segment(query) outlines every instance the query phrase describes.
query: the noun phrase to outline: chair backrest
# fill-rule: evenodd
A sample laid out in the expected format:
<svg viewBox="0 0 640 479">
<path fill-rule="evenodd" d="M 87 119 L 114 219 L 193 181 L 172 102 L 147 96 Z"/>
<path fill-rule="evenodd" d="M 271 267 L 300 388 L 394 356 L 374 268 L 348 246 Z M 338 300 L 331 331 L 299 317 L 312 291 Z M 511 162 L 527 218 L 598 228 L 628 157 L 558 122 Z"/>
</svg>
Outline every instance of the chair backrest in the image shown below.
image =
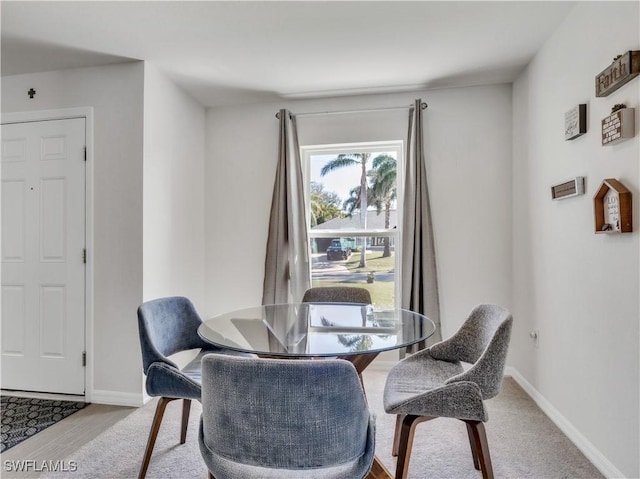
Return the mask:
<svg viewBox="0 0 640 479">
<path fill-rule="evenodd" d="M 139 306 L 137 313 L 144 371 L 146 374 L 150 365 L 155 362 L 162 362 L 177 367 L 174 363 L 165 357 L 180 351 L 208 346 L 197 334 L 197 330 L 202 321 L 190 300 L 184 297 L 167 297 L 146 302 Z"/>
<path fill-rule="evenodd" d="M 436 359 L 448 361 L 459 361 L 472 364 L 471 368 L 464 372 L 447 380 L 447 383 L 462 381 L 473 381 L 480 387 L 484 400 L 496 396 L 501 387 L 512 326 L 512 316 L 508 310 L 500 306 L 484 304 L 474 308 L 467 319 L 455 334 L 448 339 L 429 347 L 430 355 Z"/>
<path fill-rule="evenodd" d="M 318 468 L 347 462 L 365 451 L 370 416 L 361 384 L 354 366 L 349 362 L 342 360 L 288 360 L 248 358 L 209 354 L 203 358 L 201 439 L 213 453 L 223 458 L 246 465 L 282 469 Z"/>
<path fill-rule="evenodd" d="M 367 289 L 359 287 L 314 287 L 307 290 L 302 298 L 302 302 L 335 302 L 371 304 L 371 297 L 369 292 Z"/>
</svg>

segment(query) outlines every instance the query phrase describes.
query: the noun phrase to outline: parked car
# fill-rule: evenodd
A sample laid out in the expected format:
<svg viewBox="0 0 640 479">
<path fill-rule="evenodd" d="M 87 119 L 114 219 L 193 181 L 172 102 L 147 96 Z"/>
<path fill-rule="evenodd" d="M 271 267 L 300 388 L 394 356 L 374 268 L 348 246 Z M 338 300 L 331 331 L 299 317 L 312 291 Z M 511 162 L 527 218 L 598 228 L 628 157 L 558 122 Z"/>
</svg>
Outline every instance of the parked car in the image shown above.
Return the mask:
<svg viewBox="0 0 640 479">
<path fill-rule="evenodd" d="M 346 243 L 339 239 L 333 239 L 327 249 L 327 260 L 331 261 L 334 260 L 345 260 L 349 258 L 351 254 L 351 249 Z"/>
</svg>

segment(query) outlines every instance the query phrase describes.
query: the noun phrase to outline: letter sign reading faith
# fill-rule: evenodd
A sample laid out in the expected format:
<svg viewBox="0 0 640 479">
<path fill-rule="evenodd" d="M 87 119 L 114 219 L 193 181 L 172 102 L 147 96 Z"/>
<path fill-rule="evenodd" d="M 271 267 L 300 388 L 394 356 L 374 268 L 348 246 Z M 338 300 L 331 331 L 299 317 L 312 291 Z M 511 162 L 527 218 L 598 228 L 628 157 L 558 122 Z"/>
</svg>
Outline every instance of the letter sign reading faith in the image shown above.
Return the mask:
<svg viewBox="0 0 640 479">
<path fill-rule="evenodd" d="M 640 74 L 640 51 L 629 51 L 614 60 L 612 64 L 595 77 L 595 89 L 596 97 L 604 97 L 609 95 Z"/>
</svg>

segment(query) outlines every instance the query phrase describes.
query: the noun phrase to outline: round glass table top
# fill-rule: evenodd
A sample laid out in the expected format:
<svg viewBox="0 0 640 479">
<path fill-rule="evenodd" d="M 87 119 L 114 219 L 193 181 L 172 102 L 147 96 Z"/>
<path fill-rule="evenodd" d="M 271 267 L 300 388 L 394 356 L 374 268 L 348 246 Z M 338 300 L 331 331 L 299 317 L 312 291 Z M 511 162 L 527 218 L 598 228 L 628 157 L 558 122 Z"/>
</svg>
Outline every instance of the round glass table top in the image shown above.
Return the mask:
<svg viewBox="0 0 640 479">
<path fill-rule="evenodd" d="M 197 331 L 200 337 L 208 343 L 224 348 L 267 356 L 300 357 L 344 356 L 374 353 L 401 348 L 425 340 L 435 332 L 435 324 L 424 315 L 403 309 L 375 310 L 372 305 L 348 303 L 299 303 L 290 304 L 264 305 L 225 313 L 204 321 Z"/>
</svg>

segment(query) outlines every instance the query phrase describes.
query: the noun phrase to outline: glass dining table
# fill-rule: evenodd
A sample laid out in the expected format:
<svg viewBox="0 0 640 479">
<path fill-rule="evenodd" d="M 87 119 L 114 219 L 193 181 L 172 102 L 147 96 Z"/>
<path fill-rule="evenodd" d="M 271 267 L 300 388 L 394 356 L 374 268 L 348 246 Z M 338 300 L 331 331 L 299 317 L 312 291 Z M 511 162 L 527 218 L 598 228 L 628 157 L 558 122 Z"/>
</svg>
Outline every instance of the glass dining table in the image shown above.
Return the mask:
<svg viewBox="0 0 640 479">
<path fill-rule="evenodd" d="M 372 305 L 348 303 L 294 303 L 257 306 L 221 314 L 204 321 L 198 329 L 199 336 L 206 342 L 223 348 L 255 354 L 260 357 L 288 359 L 320 359 L 324 357 L 335 357 L 352 362 L 359 374 L 382 352 L 394 350 L 425 341 L 435 332 L 435 325 L 430 319 L 419 313 L 401 309 L 376 310 Z M 376 456 L 367 479 L 392 479 L 392 475 Z"/>
<path fill-rule="evenodd" d="M 372 305 L 348 303 L 293 303 L 289 304 L 264 305 L 242 309 L 218 315 L 207 320 L 199 327 L 198 333 L 204 341 L 223 348 L 256 354 L 260 357 L 283 358 L 283 359 L 337 357 L 351 361 L 360 374 L 380 352 L 398 349 L 424 341 L 435 332 L 435 324 L 424 315 L 403 309 L 376 310 Z"/>
</svg>

